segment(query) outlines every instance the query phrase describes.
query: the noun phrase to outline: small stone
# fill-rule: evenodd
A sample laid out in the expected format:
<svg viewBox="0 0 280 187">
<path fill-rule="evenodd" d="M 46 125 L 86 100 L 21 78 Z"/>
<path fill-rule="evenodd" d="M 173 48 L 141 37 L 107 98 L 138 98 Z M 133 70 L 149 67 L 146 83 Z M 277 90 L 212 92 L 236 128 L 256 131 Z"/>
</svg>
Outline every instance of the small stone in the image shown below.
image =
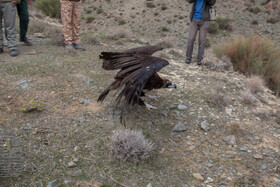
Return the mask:
<svg viewBox="0 0 280 187">
<path fill-rule="evenodd" d="M 193 177 L 198 180 L 204 180 L 204 178 L 202 177 L 200 173 L 193 173 Z"/>
<path fill-rule="evenodd" d="M 262 156 L 263 155 L 257 154 L 256 154 L 252 157 L 255 159 L 263 159 Z"/>
<path fill-rule="evenodd" d="M 37 128 L 35 128 L 32 134 L 35 135 L 39 133 L 39 129 Z"/>
<path fill-rule="evenodd" d="M 29 55 L 36 55 L 38 53 L 34 50 L 30 52 Z"/>
<path fill-rule="evenodd" d="M 246 147 L 242 147 L 241 146 L 240 151 L 247 152 L 248 152 L 248 148 Z"/>
<path fill-rule="evenodd" d="M 232 115 L 232 109 L 231 108 L 227 108 L 226 106 L 225 111 L 228 115 Z"/>
<path fill-rule="evenodd" d="M 146 186 L 148 187 L 152 187 L 152 184 L 150 183 Z"/>
<path fill-rule="evenodd" d="M 225 181 L 220 181 L 219 184 L 222 185 L 226 185 L 228 183 Z"/>
<path fill-rule="evenodd" d="M 208 177 L 205 182 L 207 185 L 207 183 L 211 183 L 215 181 L 211 178 L 209 177 Z"/>
<path fill-rule="evenodd" d="M 73 167 L 77 165 L 72 161 L 68 163 L 68 166 L 71 167 Z"/>
<path fill-rule="evenodd" d="M 58 186 L 58 179 L 55 179 L 55 180 L 48 183 L 47 187 L 54 187 Z"/>
<path fill-rule="evenodd" d="M 39 38 L 45 38 L 45 35 L 42 33 L 34 33 L 33 35 Z"/>
<path fill-rule="evenodd" d="M 211 127 L 210 125 L 207 121 L 203 121 L 201 124 L 201 129 L 207 132 L 208 131 L 212 128 Z"/>
<path fill-rule="evenodd" d="M 188 107 L 184 105 L 179 104 L 177 107 L 177 109 L 181 110 L 185 110 L 189 108 Z"/>
<path fill-rule="evenodd" d="M 78 146 L 75 146 L 74 149 L 75 152 L 77 152 L 79 148 Z"/>
<path fill-rule="evenodd" d="M 261 169 L 265 170 L 266 168 L 267 170 L 267 165 L 266 164 L 262 164 L 261 167 Z"/>
<path fill-rule="evenodd" d="M 67 184 L 71 182 L 68 180 L 64 180 L 64 184 Z"/>
<path fill-rule="evenodd" d="M 73 161 L 74 163 L 78 162 L 79 159 L 78 158 L 74 158 Z"/>
<path fill-rule="evenodd" d="M 223 139 L 227 144 L 231 145 L 235 145 L 236 144 L 236 140 L 234 135 L 230 135 L 228 136 L 223 138 Z"/>
<path fill-rule="evenodd" d="M 177 132 L 186 131 L 187 129 L 187 127 L 183 124 L 179 122 L 178 123 L 172 130 L 172 132 Z"/>
<path fill-rule="evenodd" d="M 17 83 L 17 85 L 21 87 L 23 89 L 24 89 L 28 88 L 29 84 L 27 83 L 30 81 L 26 80 L 24 80 Z"/>
<path fill-rule="evenodd" d="M 85 99 L 87 100 L 82 100 L 81 99 L 80 104 L 82 104 L 86 105 L 90 103 L 92 101 L 89 99 Z"/>
</svg>

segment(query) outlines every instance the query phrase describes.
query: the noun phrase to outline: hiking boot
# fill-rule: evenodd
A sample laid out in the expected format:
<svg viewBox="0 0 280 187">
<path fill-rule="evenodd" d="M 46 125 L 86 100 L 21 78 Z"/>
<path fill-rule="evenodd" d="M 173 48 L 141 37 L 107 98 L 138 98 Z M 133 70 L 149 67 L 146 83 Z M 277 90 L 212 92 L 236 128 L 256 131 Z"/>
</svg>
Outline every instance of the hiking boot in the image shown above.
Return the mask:
<svg viewBox="0 0 280 187">
<path fill-rule="evenodd" d="M 84 51 L 86 51 L 85 47 L 84 49 L 80 44 L 74 44 L 74 49 Z"/>
<path fill-rule="evenodd" d="M 72 44 L 66 44 L 66 46 L 65 47 L 68 52 L 74 51 L 74 48 Z"/>
<path fill-rule="evenodd" d="M 27 37 L 23 37 L 25 38 L 20 38 L 20 41 L 25 43 L 26 46 L 32 46 L 32 44 L 28 39 Z"/>
<path fill-rule="evenodd" d="M 190 64 L 191 63 L 191 59 L 190 58 L 186 58 L 185 62 L 186 64 Z"/>
<path fill-rule="evenodd" d="M 10 56 L 14 57 L 18 56 L 18 50 L 16 49 L 12 49 L 10 52 Z"/>
<path fill-rule="evenodd" d="M 3 48 L 0 48 L 0 54 L 4 52 Z"/>
</svg>

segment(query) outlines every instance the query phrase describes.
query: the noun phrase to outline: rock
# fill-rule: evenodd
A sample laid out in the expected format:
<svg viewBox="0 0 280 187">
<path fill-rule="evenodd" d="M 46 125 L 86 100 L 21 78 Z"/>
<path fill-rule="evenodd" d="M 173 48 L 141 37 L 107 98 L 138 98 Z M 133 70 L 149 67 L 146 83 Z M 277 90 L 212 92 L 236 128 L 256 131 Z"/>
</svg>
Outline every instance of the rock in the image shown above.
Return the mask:
<svg viewBox="0 0 280 187">
<path fill-rule="evenodd" d="M 82 100 L 81 99 L 80 104 L 82 104 L 86 105 L 90 103 L 92 101 L 89 99 L 85 99 L 87 100 Z"/>
<path fill-rule="evenodd" d="M 228 183 L 225 181 L 220 181 L 219 184 L 222 185 L 226 185 Z"/>
<path fill-rule="evenodd" d="M 209 177 L 208 177 L 205 182 L 207 185 L 207 183 L 211 183 L 215 181 L 211 178 Z"/>
<path fill-rule="evenodd" d="M 141 44 L 147 44 L 150 43 L 146 40 L 142 38 L 138 40 Z"/>
<path fill-rule="evenodd" d="M 193 173 L 193 177 L 198 180 L 204 180 L 204 178 L 202 177 L 200 173 Z"/>
<path fill-rule="evenodd" d="M 64 180 L 64 184 L 67 184 L 71 182 L 68 180 Z"/>
<path fill-rule="evenodd" d="M 45 38 L 45 35 L 42 33 L 34 33 L 33 35 L 39 38 Z"/>
<path fill-rule="evenodd" d="M 54 187 L 58 186 L 58 180 L 56 178 L 55 180 L 48 183 L 47 187 Z"/>
<path fill-rule="evenodd" d="M 267 165 L 266 164 L 262 164 L 261 167 L 262 171 L 263 170 L 267 169 Z"/>
<path fill-rule="evenodd" d="M 235 145 L 236 143 L 236 139 L 234 135 L 230 135 L 228 136 L 223 138 L 223 139 L 227 144 L 231 145 Z"/>
<path fill-rule="evenodd" d="M 150 183 L 146 186 L 148 187 L 152 187 L 152 184 Z"/>
<path fill-rule="evenodd" d="M 225 111 L 226 113 L 231 116 L 232 114 L 232 109 L 227 107 L 226 106 Z"/>
<path fill-rule="evenodd" d="M 68 163 L 68 166 L 71 167 L 75 167 L 77 165 L 72 161 Z"/>
<path fill-rule="evenodd" d="M 211 128 L 210 124 L 206 121 L 203 121 L 201 124 L 201 129 L 202 129 L 207 132 L 207 130 L 208 132 Z"/>
<path fill-rule="evenodd" d="M 75 146 L 74 149 L 75 152 L 77 152 L 79 148 L 78 146 Z"/>
<path fill-rule="evenodd" d="M 30 81 L 26 80 L 23 80 L 17 83 L 17 85 L 21 87 L 23 89 L 24 89 L 28 88 L 29 84 L 27 83 Z"/>
<path fill-rule="evenodd" d="M 180 103 L 177 107 L 177 109 L 182 110 L 187 110 L 188 108 L 188 107 L 184 105 L 180 105 Z"/>
<path fill-rule="evenodd" d="M 39 129 L 37 128 L 35 128 L 32 134 L 35 135 L 39 133 Z"/>
<path fill-rule="evenodd" d="M 187 127 L 183 124 L 179 122 L 178 123 L 172 130 L 172 132 L 177 132 L 186 131 L 187 129 Z"/>
<path fill-rule="evenodd" d="M 73 161 L 75 163 L 79 161 L 79 159 L 78 158 L 74 158 Z"/>
<path fill-rule="evenodd" d="M 34 50 L 28 53 L 30 55 L 35 55 L 39 52 L 37 52 Z"/>
<path fill-rule="evenodd" d="M 255 159 L 263 159 L 262 156 L 263 155 L 256 154 L 252 157 Z"/>
<path fill-rule="evenodd" d="M 240 151 L 247 152 L 248 152 L 248 148 L 246 147 L 242 147 L 241 146 Z"/>
</svg>

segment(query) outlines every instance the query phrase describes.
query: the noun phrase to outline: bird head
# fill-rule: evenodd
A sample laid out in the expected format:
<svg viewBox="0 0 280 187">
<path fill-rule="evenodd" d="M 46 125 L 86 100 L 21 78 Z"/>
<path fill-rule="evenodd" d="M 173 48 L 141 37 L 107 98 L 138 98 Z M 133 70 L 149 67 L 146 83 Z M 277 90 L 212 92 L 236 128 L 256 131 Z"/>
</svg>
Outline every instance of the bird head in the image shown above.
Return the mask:
<svg viewBox="0 0 280 187">
<path fill-rule="evenodd" d="M 167 79 L 164 79 L 163 89 L 164 88 L 175 88 L 176 90 L 177 86 L 175 83 L 173 83 Z"/>
</svg>

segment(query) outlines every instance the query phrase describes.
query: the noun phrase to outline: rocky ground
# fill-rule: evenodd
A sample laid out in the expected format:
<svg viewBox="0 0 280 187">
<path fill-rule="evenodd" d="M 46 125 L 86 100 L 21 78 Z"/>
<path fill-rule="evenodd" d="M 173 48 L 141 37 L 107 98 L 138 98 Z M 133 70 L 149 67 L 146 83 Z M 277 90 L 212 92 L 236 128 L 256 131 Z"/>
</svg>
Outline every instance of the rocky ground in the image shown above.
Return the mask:
<svg viewBox="0 0 280 187">
<path fill-rule="evenodd" d="M 98 7 L 102 6 L 103 12 L 95 16 L 95 20 L 90 24 L 82 23 L 85 29 L 82 34 L 84 44 L 88 51 L 69 54 L 62 47 L 53 45 L 49 38 L 38 38 L 35 34 L 29 35 L 35 46 L 27 47 L 20 44 L 20 57 L 10 58 L 6 48 L 0 59 L 0 135 L 17 137 L 21 141 L 23 161 L 23 170 L 17 178 L 0 178 L 0 186 L 45 186 L 50 182 L 57 183 L 61 186 L 195 186 L 280 186 L 280 135 L 279 122 L 280 100 L 268 89 L 256 95 L 258 101 L 251 105 L 243 103 L 240 91 L 246 90 L 246 77 L 228 68 L 209 68 L 209 66 L 198 67 L 195 63 L 187 66 L 184 62 L 184 51 L 187 29 L 184 24 L 188 22 L 187 16 L 176 22 L 167 33 L 152 31 L 151 35 L 146 34 L 154 23 L 152 19 L 150 25 L 143 25 L 148 22 L 140 18 L 146 9 L 146 19 L 155 12 L 134 1 L 113 3 L 94 1 L 93 6 Z M 156 149 L 151 159 L 139 165 L 127 163 L 120 164 L 110 159 L 108 146 L 113 130 L 125 128 L 119 123 L 118 113 L 113 117 L 112 107 L 115 95 L 111 94 L 102 104 L 96 103 L 97 97 L 111 81 L 115 72 L 107 72 L 101 69 L 101 63 L 98 57 L 101 51 L 119 51 L 149 43 L 154 44 L 160 42 L 165 35 L 172 46 L 155 55 L 168 59 L 171 64 L 161 71 L 161 76 L 170 79 L 179 86 L 176 90 L 154 90 L 150 94 L 158 97 L 158 101 L 145 100 L 159 109 L 151 111 L 136 106 L 126 116 L 127 128 L 142 130 L 146 138 L 155 143 Z M 131 16 L 135 12 L 135 28 L 129 26 L 131 21 L 119 26 L 114 18 L 102 19 L 97 17 L 120 14 L 123 10 L 123 15 Z M 164 16 L 172 6 L 178 11 L 177 15 L 185 15 L 185 1 L 174 3 L 167 1 L 168 9 L 160 12 L 160 16 Z M 212 53 L 212 48 L 208 48 L 205 63 L 223 64 Z M 227 38 L 231 35 L 242 33 L 241 29 L 235 29 L 230 35 L 221 33 L 209 38 Z M 124 36 L 115 38 L 114 28 L 118 28 Z M 279 38 L 276 29 L 277 24 L 270 27 L 276 33 L 270 37 Z M 233 14 L 236 9 L 233 2 L 227 10 Z M 103 32 L 107 26 L 113 26 L 109 32 Z M 59 22 L 52 21 L 52 25 L 59 25 Z M 157 26 L 163 26 L 163 18 Z M 141 25 L 147 29 L 138 30 Z M 32 107 L 27 105 L 34 100 Z M 222 1 L 220 7 L 227 2 Z M 182 40 L 174 39 L 182 36 Z M 84 9 L 90 8 L 85 4 Z M 177 31 L 184 28 L 184 32 Z M 132 10 L 129 15 L 127 10 Z"/>
</svg>

